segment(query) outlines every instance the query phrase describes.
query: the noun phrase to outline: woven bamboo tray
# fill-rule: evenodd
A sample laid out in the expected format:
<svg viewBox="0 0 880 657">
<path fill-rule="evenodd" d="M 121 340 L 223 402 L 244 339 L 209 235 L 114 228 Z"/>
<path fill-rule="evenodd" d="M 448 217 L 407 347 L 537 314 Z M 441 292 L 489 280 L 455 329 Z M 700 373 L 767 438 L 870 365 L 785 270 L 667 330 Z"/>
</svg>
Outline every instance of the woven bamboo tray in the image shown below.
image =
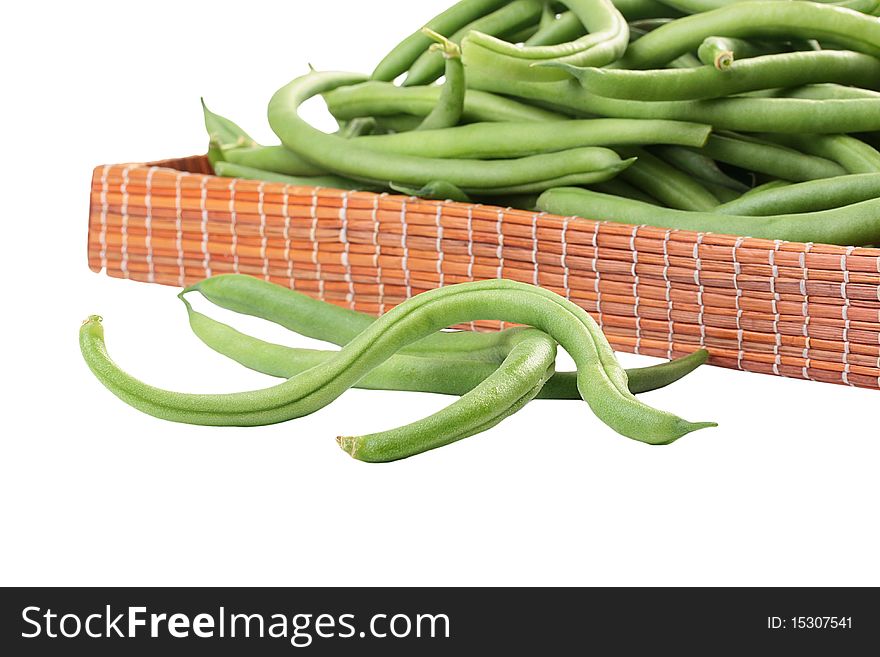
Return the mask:
<svg viewBox="0 0 880 657">
<path fill-rule="evenodd" d="M 593 315 L 616 350 L 669 358 L 704 347 L 711 352 L 710 364 L 731 368 L 871 388 L 880 388 L 880 250 L 764 240 L 594 221 L 492 207 L 215 177 L 204 155 L 147 164 L 111 165 L 96 167 L 92 182 L 88 250 L 90 268 L 117 277 L 181 287 L 215 274 L 236 272 L 261 277 L 333 303 L 378 315 L 418 292 L 453 283 L 502 277 L 540 285 L 573 300 Z M 497 323 L 475 323 L 471 329 L 497 328 Z"/>
</svg>

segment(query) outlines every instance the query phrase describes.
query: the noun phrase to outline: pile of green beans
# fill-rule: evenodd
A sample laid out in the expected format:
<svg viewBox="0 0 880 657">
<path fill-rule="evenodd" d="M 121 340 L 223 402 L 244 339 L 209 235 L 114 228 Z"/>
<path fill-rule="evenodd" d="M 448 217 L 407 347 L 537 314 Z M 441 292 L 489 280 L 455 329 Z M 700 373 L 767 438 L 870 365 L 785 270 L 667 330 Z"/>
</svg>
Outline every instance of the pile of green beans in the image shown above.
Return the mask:
<svg viewBox="0 0 880 657">
<path fill-rule="evenodd" d="M 665 444 L 715 423 L 687 421 L 644 404 L 634 394 L 663 387 L 687 375 L 707 359 L 705 350 L 655 367 L 624 371 L 604 336 L 588 313 L 564 298 L 537 287 L 503 279 L 455 285 L 419 294 L 378 318 L 337 307 L 243 274 L 209 278 L 181 292 L 193 332 L 210 348 L 252 369 L 287 379 L 281 384 L 260 390 L 226 394 L 188 394 L 154 388 L 125 372 L 107 354 L 101 317 L 91 315 L 80 328 L 80 351 L 94 375 L 116 396 L 143 412 L 171 421 L 213 426 L 251 426 L 278 423 L 307 415 L 330 404 L 350 387 L 443 393 L 461 397 L 444 409 L 424 419 L 399 428 L 363 436 L 338 437 L 340 447 L 358 460 L 381 462 L 397 460 L 446 445 L 495 426 L 534 399 L 583 399 L 600 419 L 621 435 L 650 444 Z M 185 295 L 197 292 L 220 307 L 275 322 L 299 333 L 340 345 L 339 351 L 302 350 L 264 343 L 194 310 Z M 498 320 L 525 325 L 493 334 L 442 331 L 449 326 L 482 319 Z M 577 372 L 554 372 L 558 345 L 566 349 L 577 365 Z"/>
<path fill-rule="evenodd" d="M 880 174 L 880 0 L 461 0 L 393 47 L 370 75 L 312 71 L 280 89 L 269 103 L 269 122 L 281 144 L 262 146 L 234 123 L 204 108 L 211 163 L 220 175 L 316 186 L 406 193 L 433 199 L 492 204 L 547 212 L 564 204 L 572 215 L 704 231 L 853 245 L 874 244 L 876 231 L 862 204 L 877 199 L 872 174 Z M 298 106 L 320 95 L 340 127 L 335 135 L 320 132 L 300 118 Z M 831 213 L 835 227 L 812 220 L 815 212 Z M 778 219 L 729 220 L 735 214 Z M 626 207 L 625 215 L 609 216 L 611 208 Z M 606 197 L 639 204 L 609 204 Z"/>
</svg>

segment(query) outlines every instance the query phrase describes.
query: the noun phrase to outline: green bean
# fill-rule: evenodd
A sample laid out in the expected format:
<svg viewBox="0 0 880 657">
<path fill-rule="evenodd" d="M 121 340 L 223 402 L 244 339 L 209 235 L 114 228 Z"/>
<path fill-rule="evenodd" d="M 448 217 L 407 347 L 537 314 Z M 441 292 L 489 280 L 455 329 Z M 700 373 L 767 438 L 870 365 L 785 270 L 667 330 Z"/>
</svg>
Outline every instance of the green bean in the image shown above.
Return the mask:
<svg viewBox="0 0 880 657">
<path fill-rule="evenodd" d="M 613 3 L 620 13 L 629 21 L 651 18 L 664 18 L 669 17 L 673 18 L 680 17 L 681 13 L 665 4 L 655 0 L 614 0 Z"/>
<path fill-rule="evenodd" d="M 519 44 L 523 44 L 531 38 L 538 32 L 539 28 L 538 24 L 534 24 L 520 30 L 520 31 L 508 34 L 506 37 L 511 43 Z"/>
<path fill-rule="evenodd" d="M 392 134 L 415 131 L 422 122 L 423 117 L 415 115 L 400 114 L 398 115 L 379 116 L 374 117 L 380 128 L 387 132 L 385 134 Z"/>
<path fill-rule="evenodd" d="M 470 158 L 487 159 L 519 157 L 566 150 L 577 147 L 655 144 L 673 144 L 696 147 L 704 146 L 712 129 L 708 125 L 667 121 L 646 121 L 622 119 L 588 119 L 540 123 L 532 122 L 479 123 L 442 130 L 366 137 L 358 140 L 359 144 L 372 149 L 394 153 L 415 155 L 425 153 L 441 158 Z"/>
<path fill-rule="evenodd" d="M 224 159 L 224 149 L 231 147 L 249 147 L 258 145 L 245 131 L 232 121 L 210 111 L 202 98 L 201 102 L 203 111 L 205 126 L 209 136 L 209 144 L 208 159 L 212 168 L 220 161 Z"/>
<path fill-rule="evenodd" d="M 707 12 L 685 17 L 655 30 L 631 45 L 621 63 L 630 68 L 654 68 L 662 66 L 684 53 L 696 50 L 704 39 L 711 36 L 720 36 L 744 38 L 767 37 L 776 40 L 784 40 L 793 38 L 820 39 L 844 48 L 880 58 L 880 22 L 869 16 L 843 8 L 809 2 L 795 2 L 758 0 L 738 2 Z"/>
<path fill-rule="evenodd" d="M 554 184 L 558 179 L 574 175 L 587 177 L 590 182 L 598 182 L 612 177 L 629 164 L 620 160 L 612 150 L 594 147 L 570 149 L 563 155 L 545 154 L 510 160 L 491 160 L 440 159 L 421 156 L 399 155 L 375 151 L 315 129 L 299 117 L 298 106 L 310 97 L 359 80 L 360 76 L 344 73 L 311 73 L 290 83 L 276 93 L 269 105 L 269 123 L 285 146 L 335 174 L 380 182 L 392 181 L 399 185 L 420 186 L 441 179 L 469 193 L 480 190 L 522 190 L 528 184 L 528 191 L 542 191 L 537 181 L 546 180 Z"/>
<path fill-rule="evenodd" d="M 732 5 L 743 0 L 662 0 L 665 4 L 687 14 L 693 14 L 711 11 Z M 811 1 L 850 9 L 864 13 L 872 13 L 880 4 L 877 0 L 811 0 Z M 789 0 L 769 0 L 773 1 L 791 1 Z"/>
<path fill-rule="evenodd" d="M 567 11 L 562 14 L 555 20 L 552 23 L 542 26 L 535 35 L 525 42 L 526 46 L 534 47 L 539 46 L 552 46 L 572 41 L 586 35 L 586 29 L 579 19 L 574 13 Z"/>
<path fill-rule="evenodd" d="M 789 186 L 793 183 L 789 181 L 777 179 L 773 179 L 756 186 L 743 193 L 739 198 L 746 198 L 765 191 Z"/>
<path fill-rule="evenodd" d="M 463 65 L 461 61 L 461 52 L 458 46 L 441 35 L 431 32 L 431 36 L 439 41 L 428 50 L 433 52 L 438 45 L 446 62 L 445 73 L 445 80 L 436 105 L 419 126 L 417 130 L 428 130 L 445 128 L 457 125 L 461 119 L 464 109 L 466 91 L 465 74 Z"/>
<path fill-rule="evenodd" d="M 690 53 L 685 53 L 685 54 L 668 63 L 670 68 L 681 69 L 687 69 L 700 67 L 702 63 L 696 56 Z"/>
<path fill-rule="evenodd" d="M 815 84 L 798 87 L 773 90 L 768 90 L 768 97 L 774 97 L 813 100 L 852 100 L 867 99 L 880 100 L 880 93 L 873 90 L 834 84 Z"/>
<path fill-rule="evenodd" d="M 807 155 L 783 146 L 738 135 L 735 136 L 712 134 L 702 152 L 715 160 L 782 179 L 794 181 L 802 181 L 820 178 L 828 178 L 847 173 L 840 165 L 825 158 Z"/>
<path fill-rule="evenodd" d="M 405 458 L 446 445 L 487 430 L 517 412 L 536 396 L 552 374 L 556 353 L 556 343 L 544 333 L 532 329 L 517 334 L 518 339 L 502 364 L 475 388 L 444 409 L 426 418 L 396 429 L 360 436 L 341 436 L 337 438 L 338 445 L 353 458 L 368 462 L 388 462 Z"/>
<path fill-rule="evenodd" d="M 431 200 L 451 201 L 463 203 L 474 203 L 470 197 L 455 186 L 444 181 L 433 181 L 420 188 L 414 188 L 402 186 L 392 183 L 388 186 L 394 191 L 408 196 Z"/>
<path fill-rule="evenodd" d="M 577 81 L 533 83 L 507 78 L 495 57 L 480 61 L 473 59 L 468 63 L 468 86 L 473 89 L 502 92 L 521 98 L 550 104 L 581 115 L 595 115 L 620 118 L 657 119 L 689 121 L 709 124 L 718 129 L 751 132 L 809 133 L 873 132 L 880 129 L 880 99 L 812 100 L 784 98 L 763 98 L 737 97 L 696 101 L 639 101 L 612 99 L 586 93 Z"/>
<path fill-rule="evenodd" d="M 605 182 L 592 185 L 591 189 L 607 194 L 611 194 L 644 202 L 657 205 L 659 201 L 651 196 L 646 192 L 627 182 L 626 182 L 619 177 Z"/>
<path fill-rule="evenodd" d="M 638 158 L 634 165 L 621 173 L 622 179 L 645 192 L 667 206 L 685 210 L 710 210 L 718 204 L 716 198 L 693 178 L 669 165 L 643 149 L 618 149 L 623 156 Z"/>
<path fill-rule="evenodd" d="M 439 87 L 433 86 L 401 88 L 389 83 L 372 81 L 359 84 L 354 79 L 350 84 L 329 90 L 323 94 L 329 110 L 337 120 L 346 120 L 361 116 L 371 116 L 380 117 L 384 115 L 411 114 L 424 117 L 436 106 L 441 92 Z M 467 122 L 496 122 L 513 121 L 517 122 L 559 120 L 565 118 L 559 114 L 496 95 L 468 89 L 465 98 L 463 120 Z"/>
<path fill-rule="evenodd" d="M 715 211 L 722 214 L 760 216 L 788 213 L 805 213 L 832 209 L 880 198 L 880 173 L 863 173 L 810 181 L 781 187 L 774 187 L 757 190 L 734 201 L 718 206 Z"/>
<path fill-rule="evenodd" d="M 496 36 L 505 36 L 537 21 L 542 13 L 543 3 L 539 0 L 511 0 L 492 13 L 477 19 L 449 36 L 449 41 L 459 45 L 465 36 L 475 30 Z M 427 49 L 413 64 L 403 83 L 405 87 L 429 84 L 439 78 L 443 71 L 443 57 L 438 53 Z"/>
<path fill-rule="evenodd" d="M 717 212 L 693 212 L 664 208 L 575 188 L 558 188 L 546 191 L 539 199 L 537 205 L 540 210 L 559 215 L 588 217 L 593 220 L 623 223 L 643 224 L 648 217 L 650 224 L 657 227 L 747 236 L 770 239 L 843 245 L 856 245 L 871 244 L 880 241 L 880 198 L 824 211 L 764 216 L 759 217 L 724 215 Z"/>
<path fill-rule="evenodd" d="M 195 311 L 185 297 L 188 292 L 197 291 L 220 307 L 276 323 L 302 335 L 343 346 L 376 321 L 375 317 L 322 302 L 280 286 L 244 275 L 222 275 L 205 280 L 181 293 L 193 333 L 213 350 L 253 370 L 281 378 L 290 378 L 332 357 L 332 352 L 290 348 L 261 341 Z M 441 332 L 420 340 L 405 348 L 357 383 L 357 387 L 381 390 L 401 390 L 456 395 L 464 394 L 483 381 L 508 354 L 510 343 L 509 334 L 523 329 L 516 328 L 496 333 Z M 659 389 L 681 379 L 707 360 L 708 352 L 701 350 L 684 357 L 654 366 L 627 370 L 628 387 L 633 394 Z M 575 372 L 556 372 L 538 396 L 544 399 L 579 399 Z"/>
<path fill-rule="evenodd" d="M 720 70 L 726 70 L 737 60 L 752 58 L 781 52 L 779 44 L 725 37 L 710 36 L 703 40 L 697 50 L 698 59 L 704 64 L 713 66 Z"/>
<path fill-rule="evenodd" d="M 851 174 L 880 172 L 880 152 L 857 138 L 846 135 L 762 135 L 763 138 L 835 162 L 843 168 L 846 172 Z"/>
<path fill-rule="evenodd" d="M 219 161 L 215 167 L 215 174 L 220 177 L 237 178 L 282 183 L 294 186 L 306 186 L 368 191 L 379 189 L 371 184 L 333 175 L 311 176 L 289 176 L 285 175 L 235 164 L 229 162 Z"/>
<path fill-rule="evenodd" d="M 749 189 L 747 185 L 723 172 L 713 159 L 700 152 L 675 146 L 658 146 L 651 149 L 654 153 L 674 167 L 705 183 L 709 183 L 714 186 L 725 187 L 736 193 L 744 193 Z"/>
<path fill-rule="evenodd" d="M 455 285 L 422 293 L 388 312 L 326 362 L 271 388 L 249 392 L 213 395 L 192 395 L 161 390 L 144 384 L 119 369 L 107 355 L 100 318 L 90 317 L 80 330 L 81 351 L 91 370 L 111 392 L 140 410 L 169 420 L 208 425 L 256 425 L 273 423 L 304 416 L 327 405 L 404 346 L 448 326 L 479 319 L 501 320 L 528 325 L 546 332 L 571 355 L 578 367 L 578 389 L 598 417 L 619 434 L 653 444 L 667 444 L 692 431 L 714 425 L 688 422 L 639 402 L 628 390 L 625 371 L 621 368 L 597 325 L 584 310 L 547 290 L 504 279 Z M 497 410 L 487 406 L 487 413 Z"/>
<path fill-rule="evenodd" d="M 564 0 L 563 4 L 569 8 L 585 27 L 588 34 L 574 41 L 556 45 L 519 47 L 486 34 L 471 32 L 462 40 L 462 45 L 466 66 L 473 50 L 486 50 L 505 61 L 506 74 L 524 79 L 544 81 L 561 79 L 565 74 L 552 69 L 532 69 L 533 62 L 553 60 L 580 66 L 603 66 L 615 61 L 622 56 L 628 44 L 629 30 L 626 21 L 610 0 Z"/>
<path fill-rule="evenodd" d="M 408 70 L 421 54 L 430 47 L 432 41 L 420 29 L 399 43 L 378 65 L 372 75 L 374 80 L 391 81 Z M 425 26 L 442 35 L 449 36 L 464 26 L 506 4 L 510 0 L 462 0 L 428 22 Z"/>
<path fill-rule="evenodd" d="M 304 177 L 325 175 L 326 171 L 312 164 L 284 147 L 280 146 L 257 146 L 237 148 L 223 151 L 223 159 L 228 163 L 255 169 L 277 173 L 291 176 Z"/>
<path fill-rule="evenodd" d="M 578 80 L 586 91 L 606 97 L 650 101 L 698 100 L 735 95 L 755 90 L 828 82 L 833 82 L 880 89 L 880 59 L 854 52 L 829 50 L 816 52 L 796 52 L 756 57 L 734 62 L 722 71 L 713 66 L 700 66 L 696 68 L 637 70 L 582 68 L 563 65 L 565 70 Z"/>
<path fill-rule="evenodd" d="M 716 198 L 717 202 L 713 209 L 717 208 L 718 204 L 723 203 L 730 202 L 740 197 L 741 194 L 726 186 L 708 181 L 702 181 L 703 186 Z"/>
</svg>

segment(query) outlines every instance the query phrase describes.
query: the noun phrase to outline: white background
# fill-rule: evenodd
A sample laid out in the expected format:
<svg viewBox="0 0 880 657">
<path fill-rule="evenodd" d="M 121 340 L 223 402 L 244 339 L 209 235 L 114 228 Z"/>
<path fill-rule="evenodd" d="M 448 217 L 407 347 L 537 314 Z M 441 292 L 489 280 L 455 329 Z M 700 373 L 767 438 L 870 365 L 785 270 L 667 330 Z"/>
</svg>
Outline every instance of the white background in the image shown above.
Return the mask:
<svg viewBox="0 0 880 657">
<path fill-rule="evenodd" d="M 878 392 L 707 368 L 671 388 L 644 396 L 648 402 L 695 420 L 715 419 L 721 426 L 656 449 L 617 436 L 593 417 L 584 403 L 539 401 L 484 435 L 402 462 L 377 466 L 355 462 L 337 448 L 334 436 L 389 428 L 425 416 L 451 400 L 431 395 L 353 391 L 316 415 L 274 427 L 219 429 L 170 424 L 139 413 L 112 396 L 89 373 L 76 348 L 79 324 L 90 312 L 104 314 L 109 351 L 124 368 L 153 384 L 189 391 L 231 391 L 264 386 L 275 381 L 245 370 L 208 350 L 191 335 L 175 290 L 91 274 L 85 262 L 89 185 L 94 165 L 197 154 L 206 147 L 198 96 L 266 143 L 273 143 L 263 113 L 272 92 L 307 67 L 368 71 L 395 42 L 450 1 L 412 1 L 156 2 L 14 3 L 7 8 L 3 41 L 2 179 L 2 454 L 0 458 L 0 583 L 120 585 L 639 585 L 878 585 Z M 307 343 L 259 322 L 234 319 L 236 326 L 292 345 Z M 622 355 L 627 366 L 651 361 Z"/>
</svg>

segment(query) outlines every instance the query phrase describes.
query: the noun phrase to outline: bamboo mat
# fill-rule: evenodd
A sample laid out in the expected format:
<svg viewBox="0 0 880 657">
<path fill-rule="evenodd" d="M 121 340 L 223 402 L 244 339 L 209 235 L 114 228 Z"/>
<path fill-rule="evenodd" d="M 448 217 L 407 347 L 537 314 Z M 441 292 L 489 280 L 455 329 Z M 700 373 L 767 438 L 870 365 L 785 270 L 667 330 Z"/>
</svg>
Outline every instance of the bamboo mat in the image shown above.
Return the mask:
<svg viewBox="0 0 880 657">
<path fill-rule="evenodd" d="M 214 177 L 204 156 L 145 164 L 97 166 L 92 180 L 88 251 L 90 268 L 111 276 L 184 287 L 211 275 L 233 272 L 256 276 L 349 308 L 378 315 L 418 292 L 449 284 L 502 277 L 539 285 L 569 298 L 592 314 L 616 350 L 669 358 L 707 347 L 712 365 L 869 388 L 880 388 L 880 250 L 764 240 L 594 221 L 485 206 Z M 498 323 L 476 322 L 470 329 L 498 329 Z"/>
</svg>

